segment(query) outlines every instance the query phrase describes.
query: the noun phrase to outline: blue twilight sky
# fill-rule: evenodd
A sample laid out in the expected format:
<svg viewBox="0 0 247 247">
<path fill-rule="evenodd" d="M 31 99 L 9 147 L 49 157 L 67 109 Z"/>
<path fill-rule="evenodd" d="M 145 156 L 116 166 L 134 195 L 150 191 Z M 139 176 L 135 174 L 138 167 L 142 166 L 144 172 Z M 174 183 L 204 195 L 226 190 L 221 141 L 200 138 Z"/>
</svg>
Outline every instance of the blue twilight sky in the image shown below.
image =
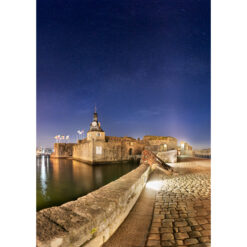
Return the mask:
<svg viewBox="0 0 247 247">
<path fill-rule="evenodd" d="M 210 0 L 204 0 L 93 0 L 37 0 L 37 146 L 53 147 L 54 136 L 58 134 L 70 135 L 72 141 L 76 141 L 76 131 L 80 129 L 88 130 L 96 103 L 101 124 L 107 135 L 141 137 L 148 135 L 175 136 L 179 141 L 184 140 L 196 147 L 210 147 Z"/>
</svg>

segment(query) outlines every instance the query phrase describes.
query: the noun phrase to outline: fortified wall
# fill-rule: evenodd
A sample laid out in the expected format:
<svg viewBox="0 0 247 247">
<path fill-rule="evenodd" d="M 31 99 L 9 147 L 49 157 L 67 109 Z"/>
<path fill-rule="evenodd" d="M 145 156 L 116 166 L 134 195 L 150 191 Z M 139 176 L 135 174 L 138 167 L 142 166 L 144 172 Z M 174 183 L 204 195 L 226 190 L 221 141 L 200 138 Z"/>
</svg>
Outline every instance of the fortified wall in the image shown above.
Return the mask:
<svg viewBox="0 0 247 247">
<path fill-rule="evenodd" d="M 51 158 L 66 158 L 70 157 L 77 160 L 90 164 L 92 164 L 127 161 L 133 159 L 135 160 L 140 159 L 140 156 L 143 150 L 146 149 L 153 152 L 166 162 L 177 162 L 177 150 L 179 155 L 192 154 L 192 147 L 185 142 L 181 143 L 181 147 L 177 147 L 177 139 L 169 136 L 144 136 L 143 140 L 137 139 L 130 137 L 122 137 L 106 136 L 98 119 L 98 114 L 95 112 L 86 138 L 75 143 L 54 143 L 54 152 L 51 156 Z"/>
<path fill-rule="evenodd" d="M 54 146 L 54 153 L 52 153 L 51 157 L 60 158 L 64 158 L 71 157 L 73 154 L 73 148 L 75 144 L 73 143 L 55 143 Z"/>
<path fill-rule="evenodd" d="M 172 150 L 176 150 L 177 148 L 177 139 L 173 137 L 167 136 L 169 137 L 159 136 L 144 136 L 144 138 L 143 139 L 146 144 L 146 148 L 151 151 L 154 152 L 160 152 Z"/>
<path fill-rule="evenodd" d="M 144 144 L 141 142 L 131 138 L 125 137 L 114 137 L 106 136 L 105 140 L 97 140 L 87 141 L 77 144 L 73 145 L 73 158 L 86 162 L 97 163 L 111 162 L 126 161 L 132 159 L 136 159 L 136 157 L 140 156 L 144 148 Z"/>
<path fill-rule="evenodd" d="M 104 163 L 126 161 L 140 158 L 142 152 L 145 146 L 145 142 L 129 137 L 121 137 L 105 136 L 105 132 L 104 132 L 98 119 L 98 115 L 95 111 L 91 125 L 90 123 L 90 128 L 85 139 L 78 141 L 78 143 L 71 144 L 61 143 L 55 143 L 54 148 L 54 152 L 51 156 L 51 158 L 66 158 L 71 157 L 71 158 L 91 164 Z"/>
</svg>

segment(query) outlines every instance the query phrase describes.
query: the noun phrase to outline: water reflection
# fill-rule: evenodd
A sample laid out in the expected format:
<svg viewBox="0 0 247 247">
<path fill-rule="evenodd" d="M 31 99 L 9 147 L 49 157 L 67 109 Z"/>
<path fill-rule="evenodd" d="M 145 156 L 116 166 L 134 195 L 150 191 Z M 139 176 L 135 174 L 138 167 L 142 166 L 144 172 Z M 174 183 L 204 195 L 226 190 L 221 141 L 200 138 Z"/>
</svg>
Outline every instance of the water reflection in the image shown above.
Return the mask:
<svg viewBox="0 0 247 247">
<path fill-rule="evenodd" d="M 67 201 L 74 200 L 81 196 L 86 194 L 116 179 L 134 169 L 138 166 L 132 163 L 122 164 L 113 164 L 92 166 L 73 160 L 58 159 L 50 160 L 49 158 L 42 156 L 44 157 L 37 157 L 37 210 L 44 208 L 61 204 Z"/>
<path fill-rule="evenodd" d="M 45 158 L 46 157 L 42 156 L 41 161 L 41 173 L 40 178 L 41 176 L 41 183 L 42 193 L 45 197 L 46 193 L 46 187 L 47 189 L 46 182 L 46 171 L 45 162 Z"/>
</svg>

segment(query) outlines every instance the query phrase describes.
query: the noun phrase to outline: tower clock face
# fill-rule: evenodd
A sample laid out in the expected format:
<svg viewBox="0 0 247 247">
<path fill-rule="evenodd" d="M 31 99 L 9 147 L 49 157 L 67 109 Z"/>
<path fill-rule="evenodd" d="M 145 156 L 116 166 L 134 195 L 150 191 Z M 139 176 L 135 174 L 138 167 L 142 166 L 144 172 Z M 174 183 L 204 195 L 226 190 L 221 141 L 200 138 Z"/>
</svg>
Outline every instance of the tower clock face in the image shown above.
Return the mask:
<svg viewBox="0 0 247 247">
<path fill-rule="evenodd" d="M 98 124 L 94 121 L 92 123 L 93 128 L 94 127 Z"/>
</svg>

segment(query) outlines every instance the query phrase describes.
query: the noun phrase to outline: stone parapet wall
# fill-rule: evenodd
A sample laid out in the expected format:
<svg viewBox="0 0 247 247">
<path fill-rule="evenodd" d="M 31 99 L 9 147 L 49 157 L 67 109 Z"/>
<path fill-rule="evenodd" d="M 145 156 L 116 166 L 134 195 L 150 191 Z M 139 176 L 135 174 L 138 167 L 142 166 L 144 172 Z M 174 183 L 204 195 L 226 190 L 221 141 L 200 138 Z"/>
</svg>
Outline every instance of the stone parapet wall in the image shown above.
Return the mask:
<svg viewBox="0 0 247 247">
<path fill-rule="evenodd" d="M 92 247 L 96 247 L 100 246 L 109 239 L 109 238 L 117 229 L 127 216 L 139 197 L 141 192 L 147 181 L 151 170 L 151 166 L 142 163 L 139 167 L 115 181 L 110 183 L 103 187 L 85 196 L 79 198 L 75 201 L 68 202 L 58 207 L 53 207 L 41 210 L 37 214 L 37 247 L 75 247 L 79 246 Z"/>
</svg>

